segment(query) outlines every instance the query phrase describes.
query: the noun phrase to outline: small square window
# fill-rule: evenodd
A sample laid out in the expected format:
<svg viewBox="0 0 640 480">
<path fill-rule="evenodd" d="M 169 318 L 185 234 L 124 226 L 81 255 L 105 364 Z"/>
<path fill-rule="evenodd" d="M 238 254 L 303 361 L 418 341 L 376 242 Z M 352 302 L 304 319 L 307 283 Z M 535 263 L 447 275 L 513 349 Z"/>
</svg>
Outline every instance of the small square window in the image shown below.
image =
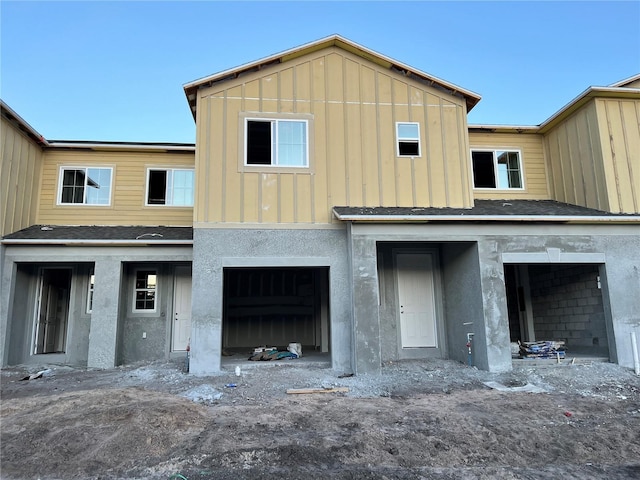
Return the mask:
<svg viewBox="0 0 640 480">
<path fill-rule="evenodd" d="M 154 205 L 185 206 L 189 207 L 193 206 L 194 198 L 194 171 L 191 169 L 149 169 L 148 173 L 147 188 L 146 205 Z"/>
<path fill-rule="evenodd" d="M 134 312 L 155 311 L 156 305 L 157 279 L 157 274 L 155 270 L 140 270 L 136 272 L 134 291 L 134 303 L 133 310 Z"/>
<path fill-rule="evenodd" d="M 476 150 L 471 152 L 474 184 L 474 188 L 500 189 L 504 190 L 509 189 L 523 189 L 523 181 L 520 154 L 518 151 L 501 150 Z"/>
<path fill-rule="evenodd" d="M 245 166 L 255 166 L 309 167 L 308 152 L 308 121 L 302 120 L 248 118 L 245 121 L 246 142 L 245 147 Z"/>
<path fill-rule="evenodd" d="M 58 200 L 59 204 L 109 205 L 110 203 L 112 168 L 74 167 L 62 167 L 60 175 L 60 184 Z"/>
<path fill-rule="evenodd" d="M 420 151 L 420 134 L 419 123 L 413 122 L 397 122 L 396 125 L 397 151 L 397 156 L 404 157 L 418 157 L 421 155 Z"/>
</svg>

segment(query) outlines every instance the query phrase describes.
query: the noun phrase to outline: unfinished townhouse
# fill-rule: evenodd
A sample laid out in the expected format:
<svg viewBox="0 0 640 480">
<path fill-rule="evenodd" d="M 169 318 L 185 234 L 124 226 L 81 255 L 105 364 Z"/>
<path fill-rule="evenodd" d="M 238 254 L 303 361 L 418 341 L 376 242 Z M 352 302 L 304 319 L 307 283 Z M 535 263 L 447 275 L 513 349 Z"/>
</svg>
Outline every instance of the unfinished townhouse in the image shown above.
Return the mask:
<svg viewBox="0 0 640 480">
<path fill-rule="evenodd" d="M 598 356 L 631 368 L 634 362 L 633 338 L 640 330 L 640 75 L 607 87 L 590 87 L 538 126 L 468 125 L 467 114 L 481 99 L 476 94 L 335 35 L 186 84 L 184 90 L 195 121 L 196 145 L 46 140 L 6 104 L 2 103 L 0 348 L 3 365 L 46 362 L 105 368 L 141 361 L 181 358 L 190 344 L 190 372 L 204 376 L 224 368 L 228 352 L 246 356 L 254 347 L 300 343 L 304 353 L 340 372 L 377 373 L 387 361 L 435 357 L 453 359 L 495 372 L 511 369 L 513 342 L 564 341 L 568 355 Z"/>
</svg>

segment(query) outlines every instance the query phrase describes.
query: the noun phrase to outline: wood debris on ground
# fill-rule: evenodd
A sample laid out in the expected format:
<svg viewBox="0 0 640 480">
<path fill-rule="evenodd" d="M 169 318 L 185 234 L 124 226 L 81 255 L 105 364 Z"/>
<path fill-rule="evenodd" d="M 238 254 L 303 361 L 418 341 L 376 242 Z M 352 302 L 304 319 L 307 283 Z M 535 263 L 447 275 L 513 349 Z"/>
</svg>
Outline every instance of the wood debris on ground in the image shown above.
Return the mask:
<svg viewBox="0 0 640 480">
<path fill-rule="evenodd" d="M 291 389 L 287 389 L 286 394 L 303 394 L 326 393 L 345 393 L 349 391 L 349 387 L 331 387 L 329 388 L 311 388 Z"/>
</svg>

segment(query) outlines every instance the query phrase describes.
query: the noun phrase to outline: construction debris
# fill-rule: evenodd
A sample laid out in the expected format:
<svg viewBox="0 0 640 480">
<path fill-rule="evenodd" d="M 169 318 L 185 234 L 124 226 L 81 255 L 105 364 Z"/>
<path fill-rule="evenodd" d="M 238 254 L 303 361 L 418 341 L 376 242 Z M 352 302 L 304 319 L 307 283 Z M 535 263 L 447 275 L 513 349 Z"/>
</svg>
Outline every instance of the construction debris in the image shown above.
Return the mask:
<svg viewBox="0 0 640 480">
<path fill-rule="evenodd" d="M 508 387 L 498 382 L 492 381 L 483 382 L 484 385 L 490 388 L 503 392 L 515 392 L 538 393 L 547 393 L 547 390 L 541 387 L 528 383 L 522 386 Z"/>
<path fill-rule="evenodd" d="M 29 375 L 21 379 L 23 381 L 32 380 L 36 379 L 41 378 L 44 376 L 49 376 L 53 373 L 51 369 L 46 369 Z"/>
<path fill-rule="evenodd" d="M 311 388 L 293 389 L 289 389 L 285 392 L 288 394 L 303 394 L 326 393 L 345 393 L 349 391 L 349 387 L 330 387 L 328 388 Z"/>
<path fill-rule="evenodd" d="M 566 354 L 565 341 L 538 341 L 536 342 L 519 342 L 519 350 L 520 358 L 539 358 L 564 359 Z"/>
</svg>

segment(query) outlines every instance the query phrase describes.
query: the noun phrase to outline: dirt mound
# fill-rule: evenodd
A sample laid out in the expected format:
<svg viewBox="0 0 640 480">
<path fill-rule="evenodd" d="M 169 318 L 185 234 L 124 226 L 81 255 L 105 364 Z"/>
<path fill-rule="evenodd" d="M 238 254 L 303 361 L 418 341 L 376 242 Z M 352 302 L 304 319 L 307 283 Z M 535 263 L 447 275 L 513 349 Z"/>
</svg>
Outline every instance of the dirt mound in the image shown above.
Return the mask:
<svg viewBox="0 0 640 480">
<path fill-rule="evenodd" d="M 139 464 L 164 459 L 178 442 L 199 431 L 208 416 L 206 408 L 183 398 L 136 388 L 91 390 L 3 402 L 0 410 L 2 421 L 2 478 L 34 478 L 44 476 L 49 472 L 60 478 L 80 478 L 112 472 L 123 472 Z"/>
<path fill-rule="evenodd" d="M 386 367 L 382 375 L 341 378 L 329 369 L 279 368 L 257 368 L 237 377 L 231 372 L 203 378 L 185 375 L 176 364 L 147 364 L 103 371 L 88 371 L 53 366 L 51 376 L 28 381 L 19 380 L 31 369 L 18 368 L 2 370 L 1 441 L 2 479 L 237 479 L 287 478 L 382 479 L 477 478 L 506 479 L 550 477 L 608 479 L 639 478 L 640 466 L 640 378 L 615 365 L 606 364 L 567 369 L 522 369 L 502 374 L 483 372 L 451 362 L 400 362 Z M 286 395 L 286 387 L 350 386 L 347 394 Z M 533 384 L 546 393 L 523 393 L 517 389 Z M 486 381 L 500 382 L 505 391 L 487 388 Z"/>
</svg>

